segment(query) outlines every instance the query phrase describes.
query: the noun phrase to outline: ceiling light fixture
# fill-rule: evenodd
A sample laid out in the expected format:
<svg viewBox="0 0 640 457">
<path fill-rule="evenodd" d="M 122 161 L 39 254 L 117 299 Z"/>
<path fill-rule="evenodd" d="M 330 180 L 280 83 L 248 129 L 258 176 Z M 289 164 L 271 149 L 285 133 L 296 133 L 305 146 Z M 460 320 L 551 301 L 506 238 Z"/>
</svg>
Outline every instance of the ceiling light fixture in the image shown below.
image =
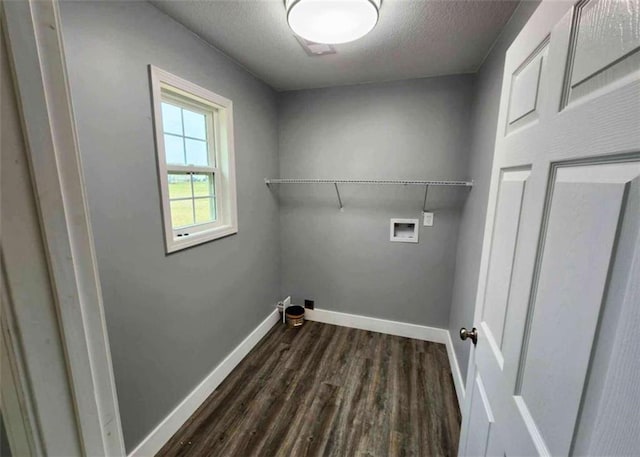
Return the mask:
<svg viewBox="0 0 640 457">
<path fill-rule="evenodd" d="M 299 36 L 313 42 L 328 44 L 338 44 L 345 43 L 359 39 L 371 31 L 375 26 L 378 20 L 379 10 L 379 3 L 373 0 L 286 0 L 287 19 L 290 27 Z"/>
</svg>

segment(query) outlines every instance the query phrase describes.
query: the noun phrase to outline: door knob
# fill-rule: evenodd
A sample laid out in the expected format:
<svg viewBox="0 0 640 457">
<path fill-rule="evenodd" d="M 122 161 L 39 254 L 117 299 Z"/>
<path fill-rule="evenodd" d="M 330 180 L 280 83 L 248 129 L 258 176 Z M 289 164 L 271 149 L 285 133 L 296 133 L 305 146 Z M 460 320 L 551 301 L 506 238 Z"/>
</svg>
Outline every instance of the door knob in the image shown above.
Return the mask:
<svg viewBox="0 0 640 457">
<path fill-rule="evenodd" d="M 459 333 L 462 340 L 467 340 L 469 337 L 475 346 L 477 343 L 478 335 L 477 330 L 474 326 L 471 331 L 470 331 L 463 327 L 464 328 L 461 328 Z"/>
</svg>

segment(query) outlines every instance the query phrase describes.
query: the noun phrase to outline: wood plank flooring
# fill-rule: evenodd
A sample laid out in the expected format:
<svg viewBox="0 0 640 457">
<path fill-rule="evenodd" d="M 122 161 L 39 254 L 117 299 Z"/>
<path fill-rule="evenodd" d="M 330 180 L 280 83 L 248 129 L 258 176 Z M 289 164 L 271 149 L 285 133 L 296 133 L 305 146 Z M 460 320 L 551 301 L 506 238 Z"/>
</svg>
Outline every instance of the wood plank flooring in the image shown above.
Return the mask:
<svg viewBox="0 0 640 457">
<path fill-rule="evenodd" d="M 341 456 L 453 456 L 457 454 L 460 416 L 445 346 L 438 344 L 314 322 L 306 322 L 301 329 L 289 329 L 279 324 L 272 329 L 160 451 L 158 456 Z"/>
</svg>

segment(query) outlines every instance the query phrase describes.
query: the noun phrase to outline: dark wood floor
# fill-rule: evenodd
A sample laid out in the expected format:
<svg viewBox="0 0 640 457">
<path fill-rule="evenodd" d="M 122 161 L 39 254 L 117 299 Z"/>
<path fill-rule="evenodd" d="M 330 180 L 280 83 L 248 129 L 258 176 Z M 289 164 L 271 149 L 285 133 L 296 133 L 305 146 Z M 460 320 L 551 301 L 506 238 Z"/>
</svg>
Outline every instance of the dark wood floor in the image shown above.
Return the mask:
<svg viewBox="0 0 640 457">
<path fill-rule="evenodd" d="M 287 329 L 283 324 L 274 327 L 163 448 L 158 456 L 341 456 L 413 456 L 456 455 L 460 424 L 460 415 L 446 352 L 444 345 L 307 321 L 301 329 Z"/>
</svg>

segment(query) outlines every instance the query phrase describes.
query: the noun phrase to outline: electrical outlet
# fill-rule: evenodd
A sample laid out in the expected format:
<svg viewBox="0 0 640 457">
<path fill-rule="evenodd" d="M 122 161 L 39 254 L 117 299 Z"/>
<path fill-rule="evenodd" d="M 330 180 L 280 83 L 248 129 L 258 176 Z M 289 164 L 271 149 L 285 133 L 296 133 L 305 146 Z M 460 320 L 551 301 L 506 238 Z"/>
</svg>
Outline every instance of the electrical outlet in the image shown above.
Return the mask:
<svg viewBox="0 0 640 457">
<path fill-rule="evenodd" d="M 307 309 L 314 309 L 314 301 L 312 300 L 305 299 L 304 302 L 304 307 Z"/>
<path fill-rule="evenodd" d="M 429 226 L 429 227 L 433 226 L 434 217 L 434 213 L 432 212 L 423 212 L 423 218 L 424 216 L 423 222 L 423 226 Z"/>
</svg>

